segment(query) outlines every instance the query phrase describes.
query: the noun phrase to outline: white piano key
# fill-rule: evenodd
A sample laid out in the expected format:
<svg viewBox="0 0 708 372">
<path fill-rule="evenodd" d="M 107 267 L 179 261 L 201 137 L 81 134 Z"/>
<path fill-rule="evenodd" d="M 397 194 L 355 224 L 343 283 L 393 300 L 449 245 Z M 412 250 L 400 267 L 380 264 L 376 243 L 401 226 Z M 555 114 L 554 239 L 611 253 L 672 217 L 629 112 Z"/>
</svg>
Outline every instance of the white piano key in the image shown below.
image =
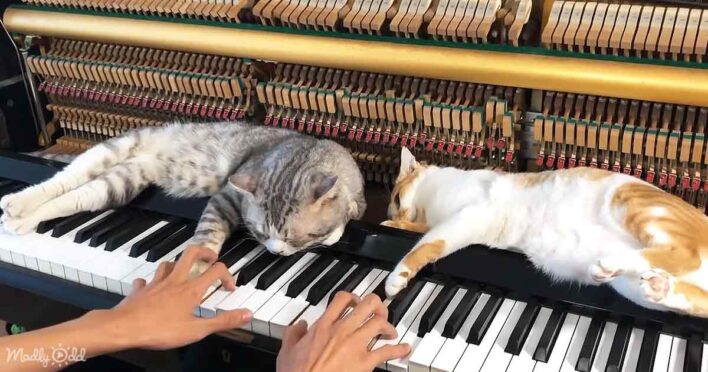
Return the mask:
<svg viewBox="0 0 708 372">
<path fill-rule="evenodd" d="M 217 311 L 216 307 L 226 298 L 235 292 L 219 288 L 212 285 L 207 292 L 204 297 L 201 304 L 198 309 L 199 315 L 202 317 L 211 317 L 215 316 Z M 260 245 L 253 249 L 241 258 L 228 269 L 230 273 L 235 276 L 237 275 L 238 271 L 248 263 L 265 251 L 264 246 Z"/>
<path fill-rule="evenodd" d="M 406 333 L 399 342 L 399 344 L 406 343 L 410 345 L 411 349 L 411 353 L 415 351 L 422 339 L 418 334 L 420 322 L 422 317 L 438 294 L 443 289 L 443 285 L 435 285 L 431 293 L 427 295 L 427 299 L 424 304 L 418 312 L 418 314 Z M 407 357 L 394 359 L 387 362 L 386 365 L 388 371 L 399 372 L 403 372 L 408 371 L 409 356 L 405 356 Z"/>
<path fill-rule="evenodd" d="M 299 272 L 293 276 L 285 283 L 253 314 L 253 318 L 251 322 L 251 327 L 253 332 L 261 335 L 270 336 L 270 320 L 274 318 L 283 307 L 289 303 L 292 298 L 287 296 L 286 297 L 287 288 L 294 279 L 298 277 Z M 315 255 L 311 261 L 310 261 L 299 270 L 302 272 L 319 256 Z"/>
<path fill-rule="evenodd" d="M 507 369 L 510 372 L 520 372 L 533 371 L 536 363 L 533 359 L 533 355 L 549 318 L 552 312 L 552 309 L 545 307 L 541 307 L 535 321 L 519 354 L 513 357 Z"/>
<path fill-rule="evenodd" d="M 233 292 L 217 305 L 216 308 L 217 313 L 221 311 L 228 311 L 240 308 L 242 304 L 252 296 L 256 291 L 256 284 L 261 275 L 268 270 L 268 269 L 275 261 L 270 263 L 267 267 L 262 270 L 247 283 L 238 287 L 236 291 Z"/>
<path fill-rule="evenodd" d="M 708 344 L 703 343 L 702 361 L 701 366 L 701 371 L 708 371 Z"/>
<path fill-rule="evenodd" d="M 334 260 L 296 297 L 287 302 L 269 322 L 269 330 L 271 337 L 281 339 L 286 328 L 291 325 L 296 318 L 310 305 L 306 300 L 307 295 L 311 287 L 323 276 L 337 264 L 338 260 Z"/>
<path fill-rule="evenodd" d="M 656 351 L 653 369 L 653 372 L 666 372 L 668 369 L 669 362 L 671 354 L 671 350 L 673 341 L 673 337 L 665 334 L 660 334 L 657 346 Z"/>
<path fill-rule="evenodd" d="M 411 352 L 408 367 L 411 372 L 425 372 L 429 371 L 432 365 L 433 361 L 445 342 L 446 338 L 442 336 L 445 325 L 463 297 L 467 294 L 467 289 L 459 289 L 455 294 L 443 312 L 431 331 L 426 334 L 413 352 Z"/>
<path fill-rule="evenodd" d="M 121 290 L 120 280 L 133 271 L 145 261 L 139 257 L 130 257 L 129 254 L 132 245 L 143 239 L 159 229 L 167 223 L 167 221 L 162 221 L 151 227 L 124 244 L 113 252 L 112 258 L 106 261 L 112 261 L 112 264 L 105 266 L 100 271 L 105 278 L 109 292 L 120 294 Z"/>
<path fill-rule="evenodd" d="M 672 345 L 670 358 L 669 361 L 668 372 L 683 372 L 685 353 L 686 355 L 686 340 L 678 337 L 674 337 Z"/>
<path fill-rule="evenodd" d="M 349 276 L 351 272 L 355 270 L 357 265 L 353 265 L 335 284 L 327 293 L 320 302 L 315 305 L 311 305 L 292 323 L 296 323 L 302 320 L 307 321 L 308 327 L 316 322 L 326 310 L 328 305 L 328 301 L 330 296 L 332 292 L 343 280 Z"/>
<path fill-rule="evenodd" d="M 122 279 L 121 280 L 121 288 L 122 294 L 126 296 L 132 292 L 132 284 L 135 279 L 141 278 L 150 283 L 160 263 L 173 260 L 179 253 L 185 250 L 191 241 L 187 240 L 171 251 L 159 259 L 154 262 L 146 262 Z"/>
<path fill-rule="evenodd" d="M 611 322 L 606 322 L 598 345 L 591 370 L 593 372 L 604 372 L 606 367 L 607 361 L 608 360 L 612 345 L 617 328 L 617 323 Z"/>
<path fill-rule="evenodd" d="M 303 268 L 313 260 L 317 256 L 313 253 L 307 253 L 266 289 L 262 290 L 256 289 L 255 292 L 239 307 L 241 308 L 250 310 L 252 313 L 256 313 L 280 288 L 301 272 Z M 252 321 L 241 328 L 253 331 L 252 330 Z M 324 300 L 324 305 L 319 307 L 326 308 L 326 297 Z M 312 324 L 309 319 L 305 319 L 308 320 L 308 324 Z M 309 310 L 314 307 L 310 307 Z"/>
<path fill-rule="evenodd" d="M 624 361 L 622 367 L 622 372 L 636 372 L 636 367 L 638 363 L 638 360 L 644 333 L 644 329 L 634 328 L 631 332 Z"/>
<path fill-rule="evenodd" d="M 566 316 L 547 363 L 537 362 L 534 368 L 534 372 L 558 372 L 562 365 L 569 347 L 572 345 L 571 339 L 572 341 L 580 317 L 578 315 L 569 313 Z"/>
<path fill-rule="evenodd" d="M 489 294 L 483 292 L 473 307 L 456 336 L 452 339 L 446 339 L 438 354 L 433 361 L 431 367 L 431 371 L 440 372 L 449 372 L 454 370 L 459 361 L 462 357 L 468 345 L 467 340 L 470 330 L 482 310 L 490 298 Z"/>
<path fill-rule="evenodd" d="M 589 328 L 592 319 L 582 315 L 579 320 L 564 359 L 561 368 L 561 372 L 574 372 L 584 340 Z"/>
<path fill-rule="evenodd" d="M 94 281 L 97 281 L 99 277 L 103 276 L 105 282 L 105 276 L 112 270 L 117 270 L 121 263 L 120 259 L 125 258 L 134 259 L 128 255 L 132 245 L 161 227 L 167 223 L 167 221 L 160 221 L 155 224 L 124 244 L 112 251 L 111 252 L 105 251 L 105 243 L 92 249 L 97 249 L 104 250 L 105 254 L 95 257 L 90 258 L 81 264 L 87 272 L 94 276 Z M 131 272 L 134 268 L 125 273 L 121 277 L 126 275 Z"/>
<path fill-rule="evenodd" d="M 515 301 L 510 299 L 505 299 L 491 323 L 487 331 L 479 345 L 472 344 L 468 344 L 463 355 L 455 369 L 456 372 L 478 371 L 481 367 L 494 344 L 501 330 L 514 307 Z"/>
<path fill-rule="evenodd" d="M 527 304 L 522 301 L 517 301 L 514 305 L 497 338 L 494 342 L 486 359 L 485 359 L 481 369 L 482 372 L 486 372 L 505 371 L 511 361 L 512 355 L 504 351 L 507 345 L 510 336 Z"/>
</svg>

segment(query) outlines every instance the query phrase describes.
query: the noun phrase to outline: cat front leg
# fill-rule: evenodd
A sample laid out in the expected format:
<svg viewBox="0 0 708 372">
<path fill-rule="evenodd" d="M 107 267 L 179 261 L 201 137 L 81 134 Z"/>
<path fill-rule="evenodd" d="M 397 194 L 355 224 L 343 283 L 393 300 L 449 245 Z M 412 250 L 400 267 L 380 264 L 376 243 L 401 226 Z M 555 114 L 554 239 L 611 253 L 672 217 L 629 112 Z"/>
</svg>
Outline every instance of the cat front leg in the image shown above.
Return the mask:
<svg viewBox="0 0 708 372">
<path fill-rule="evenodd" d="M 239 195 L 230 187 L 225 187 L 218 193 L 211 197 L 205 209 L 200 218 L 194 235 L 190 242 L 190 246 L 200 246 L 209 248 L 218 254 L 224 242 L 231 233 L 237 226 L 240 220 L 239 207 Z M 198 275 L 204 272 L 210 265 L 205 262 L 196 262 L 192 269 L 192 274 Z"/>
<path fill-rule="evenodd" d="M 393 297 L 406 287 L 411 279 L 426 265 L 436 261 L 469 245 L 474 244 L 496 245 L 497 239 L 505 234 L 506 225 L 504 216 L 502 212 L 493 208 L 477 207 L 467 207 L 452 215 L 443 222 L 435 226 L 429 231 L 422 238 L 397 265 L 393 271 L 388 276 L 385 288 L 388 297 Z"/>
<path fill-rule="evenodd" d="M 138 135 L 133 134 L 127 136 L 116 138 L 97 145 L 80 155 L 62 170 L 49 179 L 41 183 L 30 186 L 16 193 L 4 196 L 0 201 L 0 206 L 7 217 L 18 218 L 30 214 L 43 204 L 59 196 L 67 193 L 96 178 L 115 165 L 129 158 L 133 153 L 139 142 Z"/>
</svg>

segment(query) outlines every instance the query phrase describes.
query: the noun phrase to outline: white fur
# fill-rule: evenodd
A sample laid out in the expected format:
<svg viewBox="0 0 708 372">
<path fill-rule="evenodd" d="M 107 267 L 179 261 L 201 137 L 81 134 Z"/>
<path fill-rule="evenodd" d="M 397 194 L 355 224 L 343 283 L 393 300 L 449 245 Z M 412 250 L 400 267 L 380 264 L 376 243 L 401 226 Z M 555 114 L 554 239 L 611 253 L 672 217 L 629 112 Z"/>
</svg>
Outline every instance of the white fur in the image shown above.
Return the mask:
<svg viewBox="0 0 708 372">
<path fill-rule="evenodd" d="M 611 206 L 612 196 L 618 187 L 627 183 L 640 181 L 623 174 L 614 174 L 598 180 L 560 175 L 533 186 L 524 186 L 519 180 L 520 175 L 482 170 L 470 171 L 432 166 L 423 168 L 404 195 L 400 196 L 400 207 L 409 210 L 424 210 L 426 214 L 425 224 L 430 228 L 413 250 L 427 242 L 442 240 L 446 243 L 442 257 L 473 244 L 480 244 L 499 249 L 517 249 L 524 253 L 535 266 L 557 280 L 565 280 L 594 285 L 607 283 L 627 298 L 643 306 L 654 308 L 680 310 L 686 306 L 685 299 L 673 298 L 670 293 L 661 301 L 649 299 L 647 279 L 657 277 L 639 251 L 643 248 L 635 238 L 623 229 L 621 220 L 625 212 Z M 399 274 L 412 271 L 401 261 L 389 276 L 386 287 L 387 295 L 393 296 L 406 286 L 411 277 L 405 278 Z M 415 162 L 404 149 L 401 168 L 405 172 Z M 702 268 L 691 281 L 706 283 L 708 269 Z M 389 212 L 394 216 L 396 207 L 391 206 Z M 666 211 L 657 209 L 658 216 Z"/>
</svg>

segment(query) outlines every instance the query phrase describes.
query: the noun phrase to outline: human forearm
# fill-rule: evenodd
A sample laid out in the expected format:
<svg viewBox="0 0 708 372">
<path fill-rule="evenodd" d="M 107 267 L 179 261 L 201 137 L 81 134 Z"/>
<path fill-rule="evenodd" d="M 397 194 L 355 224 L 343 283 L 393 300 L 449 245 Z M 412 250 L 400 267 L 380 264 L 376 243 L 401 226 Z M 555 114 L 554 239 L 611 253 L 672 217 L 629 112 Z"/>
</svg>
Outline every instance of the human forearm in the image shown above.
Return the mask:
<svg viewBox="0 0 708 372">
<path fill-rule="evenodd" d="M 94 356 L 139 346 L 139 339 L 127 328 L 127 324 L 120 321 L 120 314 L 114 310 L 98 310 L 90 312 L 79 318 L 68 322 L 20 335 L 0 338 L 0 370 L 7 371 L 16 371 L 57 370 L 69 364 L 81 361 Z"/>
</svg>

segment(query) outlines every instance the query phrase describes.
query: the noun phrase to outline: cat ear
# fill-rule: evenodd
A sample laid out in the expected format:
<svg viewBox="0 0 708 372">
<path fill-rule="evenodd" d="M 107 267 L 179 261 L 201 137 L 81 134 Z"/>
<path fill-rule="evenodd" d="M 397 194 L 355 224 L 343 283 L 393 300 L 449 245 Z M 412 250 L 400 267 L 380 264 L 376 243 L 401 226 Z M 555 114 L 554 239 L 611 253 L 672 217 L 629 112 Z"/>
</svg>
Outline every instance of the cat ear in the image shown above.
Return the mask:
<svg viewBox="0 0 708 372">
<path fill-rule="evenodd" d="M 317 201 L 324 200 L 328 199 L 332 197 L 334 192 L 334 187 L 338 179 L 337 175 L 328 175 L 321 173 L 314 174 L 311 179 L 312 183 L 313 196 L 313 200 Z"/>
<path fill-rule="evenodd" d="M 230 176 L 228 180 L 229 184 L 235 188 L 239 192 L 243 194 L 248 194 L 253 195 L 257 187 L 257 179 L 254 175 L 245 173 L 237 173 Z"/>
<path fill-rule="evenodd" d="M 402 147 L 401 154 L 401 159 L 399 175 L 406 175 L 413 171 L 413 170 L 418 164 L 414 156 L 407 147 Z"/>
</svg>

